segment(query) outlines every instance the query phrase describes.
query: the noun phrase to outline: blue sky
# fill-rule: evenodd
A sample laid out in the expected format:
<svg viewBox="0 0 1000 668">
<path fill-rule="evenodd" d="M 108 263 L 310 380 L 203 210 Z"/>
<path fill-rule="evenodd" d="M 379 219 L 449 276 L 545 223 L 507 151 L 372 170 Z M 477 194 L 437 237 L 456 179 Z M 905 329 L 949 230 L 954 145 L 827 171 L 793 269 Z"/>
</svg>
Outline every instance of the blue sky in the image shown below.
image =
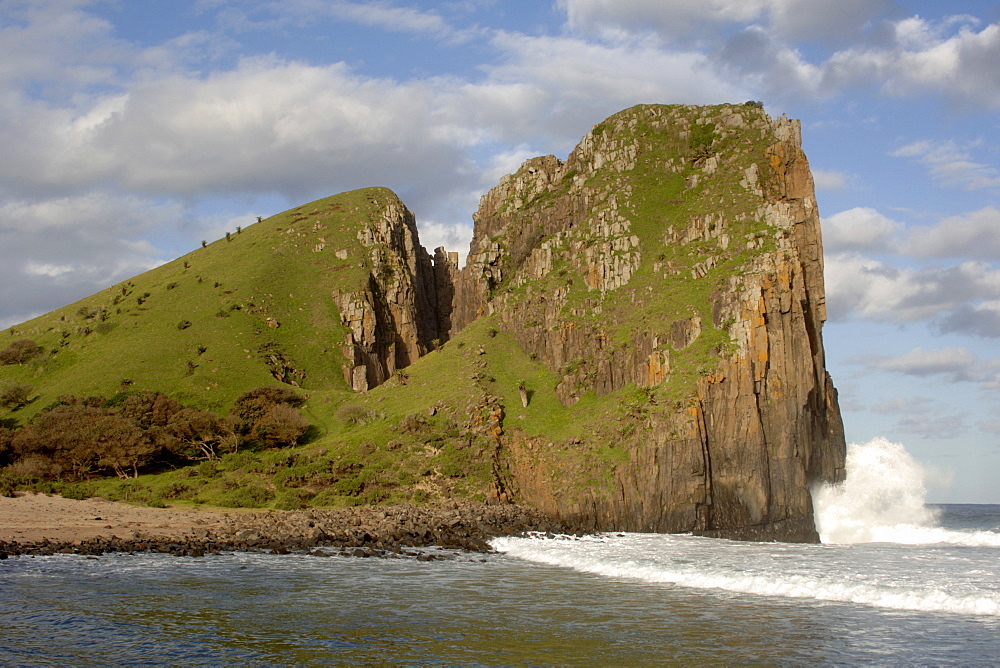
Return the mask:
<svg viewBox="0 0 1000 668">
<path fill-rule="evenodd" d="M 434 2 L 323 0 L 29 0 L 3 0 L 0 11 L 0 326 L 14 325 L 166 261 L 256 219 L 309 200 L 361 186 L 391 186 L 416 214 L 424 245 L 466 251 L 478 197 L 527 157 L 551 153 L 564 158 L 590 126 L 635 103 L 707 104 L 762 99 L 769 114 L 800 118 L 823 217 L 829 320 L 825 331 L 828 365 L 839 391 L 849 440 L 863 442 L 880 435 L 901 443 L 927 468 L 930 501 L 1000 503 L 1000 8 L 995 2 L 908 2 L 901 0 L 462 0 Z"/>
</svg>

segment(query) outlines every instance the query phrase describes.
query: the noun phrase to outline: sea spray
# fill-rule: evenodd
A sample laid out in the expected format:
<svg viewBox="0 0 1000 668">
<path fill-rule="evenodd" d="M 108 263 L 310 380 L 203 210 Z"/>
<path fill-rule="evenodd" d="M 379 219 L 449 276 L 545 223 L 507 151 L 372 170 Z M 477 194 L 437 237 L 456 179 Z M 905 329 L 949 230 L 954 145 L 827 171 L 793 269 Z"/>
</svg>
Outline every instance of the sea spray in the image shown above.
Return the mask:
<svg viewBox="0 0 1000 668">
<path fill-rule="evenodd" d="M 863 444 L 852 443 L 848 447 L 846 462 L 847 475 L 843 482 L 835 485 L 823 485 L 813 492 L 817 527 L 823 543 L 911 542 L 899 539 L 906 534 L 919 534 L 921 529 L 932 529 L 936 524 L 936 514 L 926 506 L 925 470 L 909 454 L 903 445 L 880 437 Z"/>
</svg>

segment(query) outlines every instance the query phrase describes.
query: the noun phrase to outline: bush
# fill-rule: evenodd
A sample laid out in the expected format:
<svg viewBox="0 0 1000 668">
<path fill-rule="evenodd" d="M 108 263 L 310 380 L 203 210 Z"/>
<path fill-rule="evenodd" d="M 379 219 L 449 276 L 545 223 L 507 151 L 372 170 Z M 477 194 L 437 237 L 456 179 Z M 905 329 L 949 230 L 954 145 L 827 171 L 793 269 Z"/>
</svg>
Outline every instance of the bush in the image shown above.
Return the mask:
<svg viewBox="0 0 1000 668">
<path fill-rule="evenodd" d="M 0 387 L 0 405 L 11 410 L 16 410 L 30 403 L 30 397 L 33 389 L 30 385 L 16 384 Z"/>
<path fill-rule="evenodd" d="M 40 354 L 41 349 L 34 340 L 26 339 L 22 339 L 12 343 L 6 348 L 0 352 L 0 364 L 21 364 Z"/>
<path fill-rule="evenodd" d="M 340 407 L 337 412 L 337 417 L 346 424 L 351 425 L 363 425 L 368 424 L 378 419 L 378 414 L 360 405 L 352 404 L 348 404 Z"/>
<path fill-rule="evenodd" d="M 219 505 L 223 507 L 242 508 L 259 508 L 268 504 L 274 497 L 274 492 L 262 486 L 254 484 L 250 484 L 233 490 L 223 495 L 219 501 Z"/>
<path fill-rule="evenodd" d="M 270 408 L 266 413 L 256 420 L 249 435 L 252 440 L 262 443 L 267 447 L 278 447 L 295 445 L 304 438 L 310 427 L 309 423 L 298 411 L 287 404 L 279 404 Z"/>
<path fill-rule="evenodd" d="M 237 398 L 229 413 L 237 419 L 237 431 L 242 434 L 250 434 L 256 422 L 275 406 L 284 404 L 296 409 L 305 403 L 305 398 L 288 388 L 280 387 L 265 386 L 247 392 Z"/>
</svg>

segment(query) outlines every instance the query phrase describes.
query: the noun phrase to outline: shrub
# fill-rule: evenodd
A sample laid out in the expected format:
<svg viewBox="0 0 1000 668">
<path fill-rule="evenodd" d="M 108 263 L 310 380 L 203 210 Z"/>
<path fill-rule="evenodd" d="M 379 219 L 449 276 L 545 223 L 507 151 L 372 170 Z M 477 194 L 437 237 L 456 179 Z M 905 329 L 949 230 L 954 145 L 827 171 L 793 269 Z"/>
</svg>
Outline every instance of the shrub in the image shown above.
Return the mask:
<svg viewBox="0 0 1000 668">
<path fill-rule="evenodd" d="M 177 327 L 179 330 L 183 330 L 188 328 L 192 325 L 191 321 L 185 319 L 178 322 Z"/>
<path fill-rule="evenodd" d="M 291 446 L 296 444 L 303 439 L 309 429 L 309 423 L 298 411 L 287 404 L 277 404 L 268 409 L 262 416 L 255 421 L 249 435 L 252 440 L 261 443 L 267 447 Z"/>
<path fill-rule="evenodd" d="M 376 413 L 362 406 L 354 404 L 348 404 L 340 407 L 337 412 L 337 417 L 346 424 L 351 425 L 364 425 L 375 421 L 378 417 Z"/>
<path fill-rule="evenodd" d="M 305 404 L 305 398 L 288 388 L 284 387 L 264 386 L 247 392 L 237 398 L 230 413 L 247 423 L 247 431 L 251 427 L 253 422 L 258 419 L 274 405 L 285 404 L 297 408 Z"/>
<path fill-rule="evenodd" d="M 404 433 L 418 433 L 429 427 L 427 419 L 421 415 L 413 413 L 404 417 L 399 424 L 399 429 Z"/>
<path fill-rule="evenodd" d="M 13 384 L 0 387 L 0 405 L 11 410 L 16 410 L 30 403 L 30 397 L 33 389 L 30 385 L 18 384 Z"/>
<path fill-rule="evenodd" d="M 223 507 L 244 508 L 259 508 L 268 504 L 274 497 L 274 492 L 260 485 L 254 484 L 251 484 L 239 487 L 223 495 L 219 501 L 219 505 Z"/>
<path fill-rule="evenodd" d="M 12 343 L 6 348 L 0 352 L 0 364 L 21 364 L 40 354 L 41 349 L 34 340 L 26 339 L 21 339 Z"/>
</svg>

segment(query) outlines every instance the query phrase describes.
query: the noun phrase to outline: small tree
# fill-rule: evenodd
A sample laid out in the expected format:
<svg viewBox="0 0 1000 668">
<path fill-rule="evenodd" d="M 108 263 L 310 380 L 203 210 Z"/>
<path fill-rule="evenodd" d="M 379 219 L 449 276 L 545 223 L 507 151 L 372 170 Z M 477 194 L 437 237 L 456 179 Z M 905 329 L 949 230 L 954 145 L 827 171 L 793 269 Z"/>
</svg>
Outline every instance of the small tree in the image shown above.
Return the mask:
<svg viewBox="0 0 1000 668">
<path fill-rule="evenodd" d="M 16 410 L 30 403 L 30 397 L 33 389 L 30 385 L 18 384 L 14 384 L 0 388 L 0 405 L 11 410 Z"/>
<path fill-rule="evenodd" d="M 277 404 L 268 409 L 254 424 L 249 435 L 252 440 L 263 444 L 267 447 L 293 446 L 305 437 L 310 426 L 308 421 L 294 408 L 287 404 Z"/>
<path fill-rule="evenodd" d="M 35 341 L 28 339 L 21 339 L 11 343 L 8 347 L 0 351 L 0 364 L 21 364 L 40 354 L 42 350 Z"/>
<path fill-rule="evenodd" d="M 234 403 L 230 413 L 236 421 L 235 432 L 251 440 L 257 440 L 266 443 L 270 438 L 265 436 L 268 430 L 277 429 L 277 423 L 290 424 L 287 411 L 270 414 L 276 406 L 285 406 L 293 410 L 303 405 L 306 399 L 289 388 L 265 386 L 250 391 L 240 396 Z"/>
</svg>

